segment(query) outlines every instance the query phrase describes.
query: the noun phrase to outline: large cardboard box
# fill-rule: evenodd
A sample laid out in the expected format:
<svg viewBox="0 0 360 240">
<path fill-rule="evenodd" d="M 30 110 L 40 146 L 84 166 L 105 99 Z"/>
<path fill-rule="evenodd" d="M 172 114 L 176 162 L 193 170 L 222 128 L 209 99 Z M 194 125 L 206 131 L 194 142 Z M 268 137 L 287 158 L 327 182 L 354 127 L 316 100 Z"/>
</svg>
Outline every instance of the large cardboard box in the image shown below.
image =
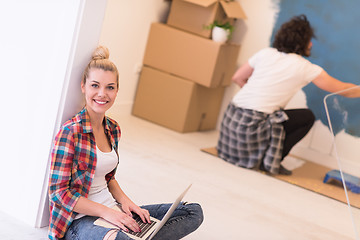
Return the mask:
<svg viewBox="0 0 360 240">
<path fill-rule="evenodd" d="M 132 111 L 133 115 L 137 116 L 168 128 L 182 133 L 187 132 L 210 130 L 215 129 L 224 93 L 224 87 L 216 88 L 207 88 L 190 81 L 181 78 L 146 66 L 144 66 L 141 73 L 138 85 L 135 99 Z"/>
<path fill-rule="evenodd" d="M 161 23 L 152 23 L 146 48 L 143 62 L 144 64 L 195 82 L 206 87 L 214 87 L 227 86 L 231 84 L 231 78 L 235 71 L 240 46 L 235 44 L 222 44 L 169 26 Z"/>
<path fill-rule="evenodd" d="M 215 20 L 221 23 L 230 22 L 232 25 L 236 19 L 246 19 L 246 16 L 242 8 L 239 3 L 235 1 L 219 0 L 173 0 L 172 3 L 167 23 L 168 24 L 174 27 L 179 28 L 204 37 L 209 38 L 211 37 L 211 31 L 204 28 L 215 21 Z"/>
</svg>

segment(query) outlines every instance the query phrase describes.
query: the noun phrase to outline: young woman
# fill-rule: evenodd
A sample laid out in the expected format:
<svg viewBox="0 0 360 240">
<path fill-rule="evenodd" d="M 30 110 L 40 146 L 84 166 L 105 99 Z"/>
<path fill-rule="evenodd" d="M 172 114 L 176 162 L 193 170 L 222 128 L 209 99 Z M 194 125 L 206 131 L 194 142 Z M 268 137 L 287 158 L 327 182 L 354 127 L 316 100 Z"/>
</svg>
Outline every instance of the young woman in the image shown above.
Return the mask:
<svg viewBox="0 0 360 240">
<path fill-rule="evenodd" d="M 140 231 L 139 226 L 132 217 L 132 213 L 139 215 L 143 222 L 150 222 L 150 216 L 161 219 L 169 208 L 171 204 L 162 204 L 139 207 L 124 193 L 115 178 L 119 157 L 117 151 L 121 133 L 119 124 L 105 115 L 106 111 L 112 106 L 117 95 L 119 84 L 117 67 L 109 60 L 109 53 L 107 48 L 99 46 L 94 52 L 91 60 L 84 71 L 81 87 L 86 103 L 85 107 L 71 119 L 64 123 L 56 136 L 51 155 L 52 159 L 49 183 L 50 211 L 49 239 L 69 239 L 73 240 L 82 239 L 132 239 L 123 233 L 130 230 L 136 232 Z M 165 225 L 157 234 L 154 239 L 179 239 L 196 230 L 202 222 L 203 218 L 202 210 L 199 204 L 183 204 L 178 207 Z M 106 228 L 93 224 L 98 218 L 102 218 L 120 228 L 120 230 Z M 116 204 L 120 204 L 123 212 L 112 209 Z"/>
<path fill-rule="evenodd" d="M 222 122 L 217 148 L 219 156 L 225 160 L 235 165 L 247 168 L 264 170 L 273 174 L 291 175 L 291 171 L 284 168 L 280 163 L 290 151 L 294 145 L 306 135 L 313 125 L 315 118 L 310 109 L 283 109 L 295 93 L 310 82 L 314 83 L 318 87 L 329 92 L 336 92 L 356 86 L 350 83 L 344 83 L 330 76 L 319 66 L 311 63 L 303 56 L 310 56 L 312 44 L 311 40 L 315 35 L 306 16 L 300 15 L 283 24 L 275 36 L 273 47 L 263 49 L 258 52 L 236 71 L 232 80 L 241 87 L 240 91 L 234 96 L 225 113 Z M 360 97 L 360 92 L 357 88 L 343 93 L 347 97 Z"/>
</svg>

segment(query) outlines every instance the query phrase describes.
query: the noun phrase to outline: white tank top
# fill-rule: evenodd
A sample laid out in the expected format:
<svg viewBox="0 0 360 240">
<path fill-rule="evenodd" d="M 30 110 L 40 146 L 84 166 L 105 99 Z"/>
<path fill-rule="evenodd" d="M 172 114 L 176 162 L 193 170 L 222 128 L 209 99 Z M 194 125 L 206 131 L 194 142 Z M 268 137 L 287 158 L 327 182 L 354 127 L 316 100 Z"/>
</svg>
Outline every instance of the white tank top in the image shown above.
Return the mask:
<svg viewBox="0 0 360 240">
<path fill-rule="evenodd" d="M 110 152 L 102 152 L 96 145 L 97 155 L 97 162 L 94 176 L 91 187 L 89 191 L 88 198 L 90 200 L 104 205 L 108 207 L 112 207 L 115 206 L 116 202 L 109 191 L 105 177 L 105 175 L 112 171 L 116 166 L 118 162 L 118 157 L 114 149 Z M 86 215 L 82 214 L 79 214 L 74 218 L 76 219 L 80 218 Z"/>
</svg>

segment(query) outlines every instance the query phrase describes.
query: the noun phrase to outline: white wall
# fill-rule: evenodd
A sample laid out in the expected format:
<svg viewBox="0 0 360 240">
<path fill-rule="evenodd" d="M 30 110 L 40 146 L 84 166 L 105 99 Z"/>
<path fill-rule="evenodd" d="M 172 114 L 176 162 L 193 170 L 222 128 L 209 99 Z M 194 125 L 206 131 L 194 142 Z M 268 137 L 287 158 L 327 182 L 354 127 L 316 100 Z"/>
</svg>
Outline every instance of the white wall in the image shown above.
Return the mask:
<svg viewBox="0 0 360 240">
<path fill-rule="evenodd" d="M 40 226 L 48 221 L 48 217 L 42 218 L 43 214 L 48 216 L 46 204 L 48 157 L 54 133 L 64 117 L 69 118 L 81 105 L 81 95 L 78 87 L 81 73 L 91 53 L 98 43 L 99 36 L 106 5 L 106 1 L 88 0 L 39 0 L 35 1 L 19 0 L 13 0 L 1 5 L 0 12 L 0 27 L 1 31 L 0 48 L 2 55 L 0 62 L 2 73 L 2 100 L 0 104 L 1 113 L 0 173 L 0 188 L 2 192 L 0 200 L 0 210 L 33 226 Z"/>
<path fill-rule="evenodd" d="M 129 1 L 109 0 L 102 31 L 100 43 L 108 47 L 110 51 L 110 57 L 118 67 L 120 82 L 120 87 L 116 102 L 112 108 L 112 111 L 119 111 L 125 114 L 130 114 L 135 95 L 139 73 L 141 68 L 151 22 L 162 22 L 166 21 L 170 5 L 169 1 L 159 0 L 133 0 Z"/>
<path fill-rule="evenodd" d="M 0 185 L 3 193 L 0 199 L 0 210 L 19 218 L 33 226 L 36 217 L 46 169 L 49 151 L 60 98 L 72 40 L 72 36 L 79 6 L 79 1 L 36 1 L 17 0 L 8 2 L 0 7 L 0 27 L 2 34 L 0 47 L 2 55 L 0 59 L 2 70 L 2 100 L 0 104 L 2 109 L 1 126 L 0 162 L 1 166 L 0 175 Z"/>
</svg>

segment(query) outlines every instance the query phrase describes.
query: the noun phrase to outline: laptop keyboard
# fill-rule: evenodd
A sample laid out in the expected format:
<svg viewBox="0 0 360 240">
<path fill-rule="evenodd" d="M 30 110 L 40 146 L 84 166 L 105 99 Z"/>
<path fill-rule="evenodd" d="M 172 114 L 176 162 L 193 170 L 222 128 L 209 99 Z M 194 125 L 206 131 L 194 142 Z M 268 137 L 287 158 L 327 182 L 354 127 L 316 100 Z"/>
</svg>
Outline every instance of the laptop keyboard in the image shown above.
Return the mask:
<svg viewBox="0 0 360 240">
<path fill-rule="evenodd" d="M 134 215 L 134 219 L 138 224 L 141 230 L 141 232 L 134 232 L 129 229 L 128 233 L 135 236 L 140 237 L 140 238 L 146 234 L 156 222 L 151 220 L 151 223 L 144 223 L 141 219 L 137 214 L 132 214 Z"/>
</svg>

